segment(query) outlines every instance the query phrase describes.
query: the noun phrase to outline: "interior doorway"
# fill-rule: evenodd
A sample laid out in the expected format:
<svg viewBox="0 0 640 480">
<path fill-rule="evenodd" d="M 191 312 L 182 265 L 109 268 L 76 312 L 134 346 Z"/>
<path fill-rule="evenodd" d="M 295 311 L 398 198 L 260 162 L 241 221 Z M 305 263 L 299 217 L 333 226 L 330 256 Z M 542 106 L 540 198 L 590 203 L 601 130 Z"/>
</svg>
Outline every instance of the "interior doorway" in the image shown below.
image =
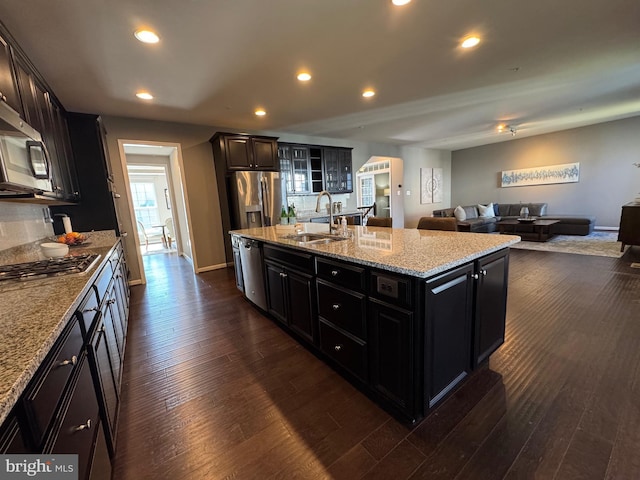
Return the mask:
<svg viewBox="0 0 640 480">
<path fill-rule="evenodd" d="M 136 247 L 136 252 L 142 283 L 146 283 L 144 256 L 158 254 L 182 256 L 194 266 L 189 212 L 184 183 L 181 151 L 179 144 L 156 142 L 118 140 L 127 190 L 128 204 Z"/>
<path fill-rule="evenodd" d="M 356 173 L 356 189 L 359 208 L 374 206 L 366 212 L 366 217 L 363 222 L 366 226 L 366 218 L 373 216 L 385 218 L 392 218 L 392 227 L 397 228 L 404 228 L 404 204 L 402 180 L 403 176 L 403 162 L 401 158 L 393 157 L 384 157 L 372 156 Z"/>
</svg>

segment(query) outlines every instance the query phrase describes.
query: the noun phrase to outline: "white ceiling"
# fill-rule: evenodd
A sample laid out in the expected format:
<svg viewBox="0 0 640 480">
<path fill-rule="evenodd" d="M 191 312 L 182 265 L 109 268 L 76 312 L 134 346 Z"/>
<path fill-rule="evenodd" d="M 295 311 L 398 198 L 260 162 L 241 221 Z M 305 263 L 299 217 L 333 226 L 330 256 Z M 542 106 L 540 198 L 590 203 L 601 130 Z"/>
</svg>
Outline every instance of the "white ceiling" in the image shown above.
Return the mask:
<svg viewBox="0 0 640 480">
<path fill-rule="evenodd" d="M 640 115 L 640 2 L 636 0 L 414 0 L 406 7 L 393 7 L 389 0 L 13 0 L 1 0 L 0 18 L 25 50 L 68 110 L 225 127 L 239 131 L 273 131 L 455 150 L 510 139 L 510 133 L 497 134 L 495 127 L 501 120 L 517 128 L 516 138 Z M 151 46 L 137 42 L 131 33 L 142 25 L 157 30 L 162 42 Z M 465 52 L 457 46 L 460 39 L 470 33 L 478 33 L 484 41 L 476 48 Z M 300 68 L 309 68 L 314 78 L 302 85 L 294 77 Z M 151 103 L 138 100 L 133 94 L 143 88 L 157 97 Z M 359 95 L 365 87 L 373 87 L 379 93 L 369 101 Z M 267 117 L 259 118 L 252 113 L 257 106 L 267 109 Z"/>
</svg>

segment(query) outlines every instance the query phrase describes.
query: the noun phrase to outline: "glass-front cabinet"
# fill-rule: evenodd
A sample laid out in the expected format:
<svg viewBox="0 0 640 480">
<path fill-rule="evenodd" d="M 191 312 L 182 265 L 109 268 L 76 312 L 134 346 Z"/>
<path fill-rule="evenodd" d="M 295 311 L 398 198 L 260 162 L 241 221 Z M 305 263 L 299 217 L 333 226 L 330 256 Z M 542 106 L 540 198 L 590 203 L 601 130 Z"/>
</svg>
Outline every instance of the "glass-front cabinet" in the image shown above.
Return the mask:
<svg viewBox="0 0 640 480">
<path fill-rule="evenodd" d="M 288 145 L 279 144 L 278 150 L 282 180 L 288 194 L 307 194 L 311 192 L 311 176 L 309 158 L 309 150 L 308 146 Z"/>
<path fill-rule="evenodd" d="M 351 149 L 328 147 L 323 149 L 323 158 L 325 189 L 331 193 L 351 193 L 353 190 Z"/>
</svg>

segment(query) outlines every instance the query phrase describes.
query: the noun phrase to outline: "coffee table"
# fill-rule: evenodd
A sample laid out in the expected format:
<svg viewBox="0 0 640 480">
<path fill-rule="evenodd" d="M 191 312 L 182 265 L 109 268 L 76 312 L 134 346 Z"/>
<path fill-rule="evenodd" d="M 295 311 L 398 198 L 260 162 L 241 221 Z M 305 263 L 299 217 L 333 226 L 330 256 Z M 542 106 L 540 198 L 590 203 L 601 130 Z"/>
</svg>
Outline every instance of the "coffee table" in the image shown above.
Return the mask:
<svg viewBox="0 0 640 480">
<path fill-rule="evenodd" d="M 557 220 L 537 220 L 533 222 L 520 222 L 514 219 L 498 221 L 496 225 L 497 225 L 501 234 L 515 234 L 520 236 L 525 240 L 543 242 L 547 241 L 555 235 L 550 232 L 550 226 L 560 222 Z"/>
</svg>

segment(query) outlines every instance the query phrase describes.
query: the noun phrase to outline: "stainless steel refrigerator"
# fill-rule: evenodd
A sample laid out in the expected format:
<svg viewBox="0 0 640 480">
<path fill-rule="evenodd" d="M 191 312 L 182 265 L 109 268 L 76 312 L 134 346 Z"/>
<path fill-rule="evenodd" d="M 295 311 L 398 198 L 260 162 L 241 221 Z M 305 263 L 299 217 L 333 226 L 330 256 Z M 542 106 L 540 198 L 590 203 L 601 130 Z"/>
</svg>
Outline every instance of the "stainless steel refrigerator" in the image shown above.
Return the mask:
<svg viewBox="0 0 640 480">
<path fill-rule="evenodd" d="M 240 229 L 275 225 L 278 223 L 282 206 L 286 204 L 286 197 L 283 198 L 280 172 L 262 171 L 238 171 L 232 173 L 230 179 L 230 194 L 232 205 L 232 229 Z"/>
</svg>

